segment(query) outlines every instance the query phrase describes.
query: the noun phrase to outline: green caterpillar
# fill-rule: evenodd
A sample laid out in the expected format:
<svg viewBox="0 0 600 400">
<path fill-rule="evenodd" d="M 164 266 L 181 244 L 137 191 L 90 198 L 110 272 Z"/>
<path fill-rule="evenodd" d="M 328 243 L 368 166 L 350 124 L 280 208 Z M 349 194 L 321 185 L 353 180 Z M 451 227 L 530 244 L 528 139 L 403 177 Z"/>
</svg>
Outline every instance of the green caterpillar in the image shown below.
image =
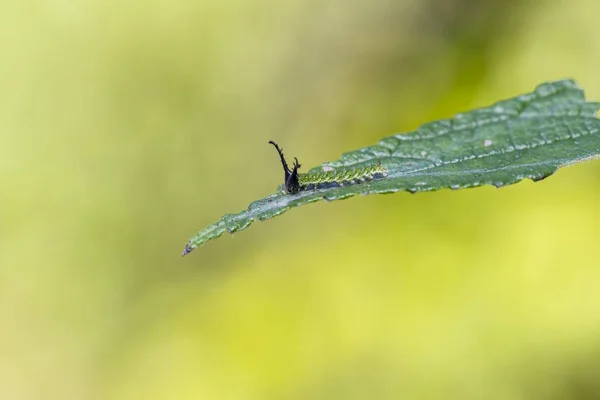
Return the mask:
<svg viewBox="0 0 600 400">
<path fill-rule="evenodd" d="M 300 191 L 320 189 L 366 183 L 372 180 L 381 179 L 387 176 L 387 170 L 379 163 L 375 165 L 353 168 L 348 168 L 331 171 L 326 171 L 315 173 L 310 173 L 302 174 L 297 172 L 301 165 L 295 157 L 292 171 L 288 166 L 283 153 L 283 149 L 278 147 L 275 142 L 269 141 L 276 149 L 280 157 L 284 172 L 284 183 L 281 187 L 285 193 L 294 194 Z"/>
</svg>

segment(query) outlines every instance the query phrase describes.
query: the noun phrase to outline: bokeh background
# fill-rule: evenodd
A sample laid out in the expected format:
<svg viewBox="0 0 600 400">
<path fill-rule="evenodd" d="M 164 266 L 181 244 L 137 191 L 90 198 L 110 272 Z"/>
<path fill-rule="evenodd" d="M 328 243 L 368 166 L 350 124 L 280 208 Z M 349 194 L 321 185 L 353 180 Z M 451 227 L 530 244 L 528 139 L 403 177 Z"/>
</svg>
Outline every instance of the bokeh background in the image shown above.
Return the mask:
<svg viewBox="0 0 600 400">
<path fill-rule="evenodd" d="M 527 181 L 510 187 L 359 197 L 346 201 L 310 205 L 210 243 L 184 258 L 179 257 L 187 239 L 200 228 L 274 191 L 281 182 L 280 164 L 268 140 L 276 140 L 308 168 L 391 134 L 413 129 L 423 123 L 531 90 L 542 81 L 573 77 L 592 99 L 600 100 L 600 41 L 598 0 L 368 0 L 224 0 L 218 1 L 10 0 L 0 2 L 0 399 L 583 399 L 600 398 L 600 162 L 591 162 L 567 168 L 537 184 Z"/>
</svg>

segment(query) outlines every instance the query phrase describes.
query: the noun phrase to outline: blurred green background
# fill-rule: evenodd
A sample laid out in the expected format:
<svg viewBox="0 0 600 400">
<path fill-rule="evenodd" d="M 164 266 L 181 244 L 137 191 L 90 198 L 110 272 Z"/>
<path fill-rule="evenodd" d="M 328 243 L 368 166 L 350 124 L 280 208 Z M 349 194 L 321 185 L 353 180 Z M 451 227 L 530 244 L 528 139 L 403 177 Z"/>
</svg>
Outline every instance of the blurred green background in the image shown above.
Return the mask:
<svg viewBox="0 0 600 400">
<path fill-rule="evenodd" d="M 181 259 L 184 244 L 195 231 L 275 190 L 282 180 L 279 162 L 268 140 L 275 140 L 308 168 L 394 133 L 413 129 L 423 123 L 531 90 L 540 82 L 573 76 L 591 99 L 600 100 L 600 42 L 597 0 L 476 1 L 472 0 L 300 0 L 144 1 L 1 1 L 0 6 L 0 399 L 577 399 L 600 398 L 600 207 L 600 162 L 571 166 L 537 185 L 528 181 L 510 187 L 362 197 L 304 207 L 240 233 L 225 236 Z"/>
</svg>

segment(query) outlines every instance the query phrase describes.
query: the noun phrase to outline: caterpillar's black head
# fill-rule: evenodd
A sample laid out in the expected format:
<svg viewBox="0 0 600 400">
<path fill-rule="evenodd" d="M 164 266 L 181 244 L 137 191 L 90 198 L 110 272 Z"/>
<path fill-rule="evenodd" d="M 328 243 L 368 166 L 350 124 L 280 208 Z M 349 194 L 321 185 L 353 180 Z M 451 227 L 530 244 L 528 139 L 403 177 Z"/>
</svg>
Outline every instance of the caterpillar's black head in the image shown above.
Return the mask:
<svg viewBox="0 0 600 400">
<path fill-rule="evenodd" d="M 293 166 L 293 170 L 290 170 L 286 161 L 283 153 L 283 149 L 278 147 L 276 143 L 272 141 L 269 141 L 276 149 L 278 151 L 285 174 L 284 179 L 284 188 L 287 193 L 293 194 L 298 192 L 300 188 L 299 180 L 298 175 L 298 170 L 301 166 L 296 158 Z"/>
</svg>

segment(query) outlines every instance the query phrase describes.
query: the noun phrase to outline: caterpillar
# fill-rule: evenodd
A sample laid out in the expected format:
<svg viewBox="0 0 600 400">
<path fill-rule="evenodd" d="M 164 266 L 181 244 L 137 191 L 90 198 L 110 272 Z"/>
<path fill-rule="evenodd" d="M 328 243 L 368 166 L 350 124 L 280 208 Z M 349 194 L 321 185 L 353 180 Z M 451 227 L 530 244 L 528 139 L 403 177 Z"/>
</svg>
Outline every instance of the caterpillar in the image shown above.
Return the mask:
<svg viewBox="0 0 600 400">
<path fill-rule="evenodd" d="M 273 141 L 269 141 L 275 148 L 279 155 L 284 171 L 284 183 L 281 188 L 285 193 L 294 194 L 300 191 L 320 189 L 366 183 L 370 181 L 383 178 L 387 176 L 387 170 L 382 166 L 380 162 L 375 165 L 352 168 L 346 168 L 333 171 L 326 171 L 314 173 L 297 173 L 301 165 L 296 157 L 291 171 L 283 155 L 283 148 L 281 148 Z"/>
</svg>

